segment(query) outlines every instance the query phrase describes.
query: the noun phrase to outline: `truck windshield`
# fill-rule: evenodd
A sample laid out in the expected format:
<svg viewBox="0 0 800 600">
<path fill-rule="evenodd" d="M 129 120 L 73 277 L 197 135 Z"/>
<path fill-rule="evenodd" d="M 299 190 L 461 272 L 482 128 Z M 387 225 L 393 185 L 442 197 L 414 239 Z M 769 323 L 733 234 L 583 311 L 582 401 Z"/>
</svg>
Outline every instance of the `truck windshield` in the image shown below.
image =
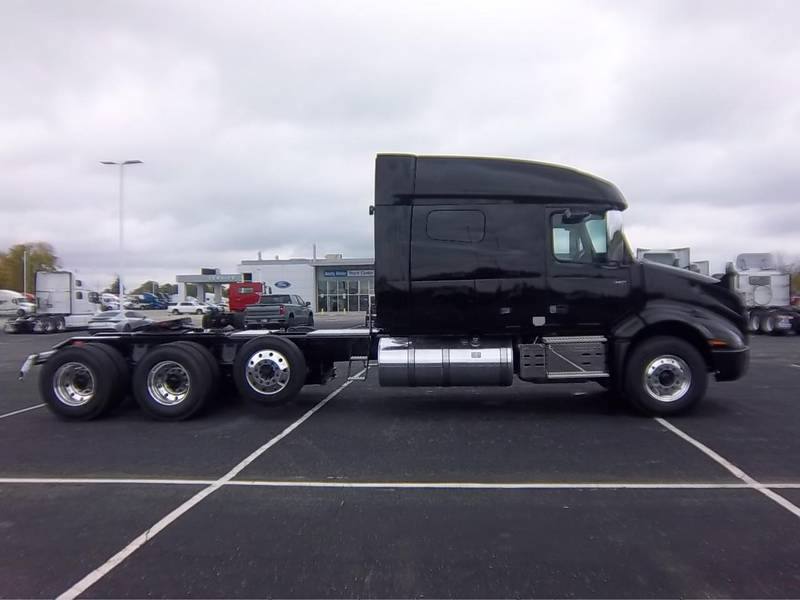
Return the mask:
<svg viewBox="0 0 800 600">
<path fill-rule="evenodd" d="M 622 220 L 620 211 L 610 210 L 604 213 L 572 214 L 566 212 L 553 215 L 553 252 L 556 259 L 563 262 L 574 262 L 592 264 L 625 263 L 630 255 L 627 242 L 622 229 Z"/>
</svg>

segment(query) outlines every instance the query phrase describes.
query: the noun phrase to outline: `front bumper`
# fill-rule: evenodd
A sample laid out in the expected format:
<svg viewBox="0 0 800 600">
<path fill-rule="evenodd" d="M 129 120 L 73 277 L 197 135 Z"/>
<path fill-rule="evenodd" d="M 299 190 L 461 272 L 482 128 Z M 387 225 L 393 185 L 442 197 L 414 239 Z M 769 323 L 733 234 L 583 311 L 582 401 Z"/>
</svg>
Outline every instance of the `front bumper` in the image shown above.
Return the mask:
<svg viewBox="0 0 800 600">
<path fill-rule="evenodd" d="M 732 381 L 740 378 L 746 373 L 749 363 L 749 347 L 737 349 L 715 349 L 711 351 L 712 366 L 715 373 L 715 377 L 717 381 Z"/>
</svg>

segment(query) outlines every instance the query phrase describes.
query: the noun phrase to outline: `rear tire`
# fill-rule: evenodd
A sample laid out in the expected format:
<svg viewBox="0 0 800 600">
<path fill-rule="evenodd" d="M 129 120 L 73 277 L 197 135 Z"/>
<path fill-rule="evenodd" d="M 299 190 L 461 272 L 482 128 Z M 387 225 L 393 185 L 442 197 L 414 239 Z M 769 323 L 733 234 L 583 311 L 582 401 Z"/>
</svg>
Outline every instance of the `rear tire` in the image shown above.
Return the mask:
<svg viewBox="0 0 800 600">
<path fill-rule="evenodd" d="M 54 332 L 55 328 L 54 322 L 49 318 L 44 318 L 40 320 L 41 326 L 41 332 L 44 334 L 50 334 Z"/>
<path fill-rule="evenodd" d="M 220 366 L 209 349 L 200 343 L 189 341 L 178 341 L 168 345 L 181 346 L 188 349 L 195 354 L 195 356 L 206 364 L 211 377 L 209 398 L 214 397 L 218 391 L 221 375 Z"/>
<path fill-rule="evenodd" d="M 62 348 L 44 364 L 40 373 L 39 382 L 40 395 L 51 411 L 63 418 L 77 420 L 90 420 L 98 417 L 113 405 L 116 373 L 112 360 L 104 353 L 84 347 L 73 347 Z"/>
<path fill-rule="evenodd" d="M 237 353 L 233 367 L 233 377 L 240 395 L 249 400 L 264 405 L 272 405 L 287 402 L 296 396 L 304 385 L 307 373 L 304 355 L 293 342 L 276 336 L 267 335 L 251 340 L 242 346 Z"/>
<path fill-rule="evenodd" d="M 202 313 L 204 312 L 200 309 L 198 309 L 195 313 L 195 314 L 200 315 L 204 314 Z"/>
<path fill-rule="evenodd" d="M 54 328 L 55 332 L 60 333 L 66 331 L 66 325 L 64 317 L 56 317 L 54 320 Z"/>
<path fill-rule="evenodd" d="M 748 322 L 748 328 L 751 333 L 759 333 L 761 326 L 761 321 L 759 312 L 754 312 L 749 315 Z"/>
<path fill-rule="evenodd" d="M 624 389 L 625 395 L 632 406 L 639 411 L 649 415 L 667 416 L 686 411 L 699 402 L 703 397 L 707 388 L 708 376 L 705 362 L 699 351 L 687 342 L 679 338 L 663 336 L 647 339 L 633 348 L 624 373 Z"/>
<path fill-rule="evenodd" d="M 116 349 L 106 344 L 98 343 L 91 343 L 86 346 L 87 350 L 100 353 L 106 356 L 113 364 L 115 373 L 114 380 L 114 389 L 110 405 L 114 407 L 123 403 L 130 389 L 130 370 L 126 361 L 122 354 Z"/>
<path fill-rule="evenodd" d="M 775 329 L 775 324 L 776 318 L 774 313 L 768 313 L 762 316 L 760 326 L 760 330 L 762 334 L 770 335 L 774 333 Z"/>
<path fill-rule="evenodd" d="M 241 330 L 245 329 L 245 318 L 243 313 L 233 313 L 231 319 L 234 329 Z"/>
<path fill-rule="evenodd" d="M 146 354 L 134 371 L 132 381 L 133 392 L 140 407 L 150 416 L 159 420 L 173 421 L 186 419 L 192 416 L 204 406 L 211 392 L 212 377 L 204 360 L 188 348 L 175 344 L 166 344 L 157 347 Z"/>
</svg>

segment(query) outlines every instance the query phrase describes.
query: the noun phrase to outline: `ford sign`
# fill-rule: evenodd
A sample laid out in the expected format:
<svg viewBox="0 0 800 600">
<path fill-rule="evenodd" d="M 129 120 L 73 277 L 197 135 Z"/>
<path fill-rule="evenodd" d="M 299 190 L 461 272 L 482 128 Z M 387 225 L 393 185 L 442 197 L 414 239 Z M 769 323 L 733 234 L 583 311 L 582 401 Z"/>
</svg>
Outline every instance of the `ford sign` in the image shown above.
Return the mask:
<svg viewBox="0 0 800 600">
<path fill-rule="evenodd" d="M 278 281 L 274 283 L 275 287 L 283 289 L 287 288 L 291 286 L 291 283 L 286 281 Z"/>
</svg>

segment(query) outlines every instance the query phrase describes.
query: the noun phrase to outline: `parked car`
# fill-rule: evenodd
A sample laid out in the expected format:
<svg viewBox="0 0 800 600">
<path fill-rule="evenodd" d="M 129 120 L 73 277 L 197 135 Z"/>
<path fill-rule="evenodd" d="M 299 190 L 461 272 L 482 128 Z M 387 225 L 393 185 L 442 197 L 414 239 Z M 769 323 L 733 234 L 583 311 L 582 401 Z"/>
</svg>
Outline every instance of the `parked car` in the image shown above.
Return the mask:
<svg viewBox="0 0 800 600">
<path fill-rule="evenodd" d="M 36 305 L 32 302 L 24 295 L 18 292 L 10 290 L 0 290 L 0 316 L 7 317 L 20 317 L 32 314 L 36 310 Z"/>
<path fill-rule="evenodd" d="M 222 303 L 218 303 L 211 301 L 207 301 L 203 304 L 211 308 L 211 312 L 216 313 L 221 313 L 226 311 L 225 307 Z"/>
<path fill-rule="evenodd" d="M 314 326 L 314 315 L 309 302 L 304 301 L 301 297 L 291 294 L 273 294 L 261 296 L 258 303 L 247 306 L 244 310 L 244 327 L 261 328 L 286 328 L 298 325 Z"/>
<path fill-rule="evenodd" d="M 211 307 L 195 300 L 188 300 L 186 301 L 179 302 L 175 305 L 170 307 L 172 314 L 201 314 L 214 312 Z"/>
<path fill-rule="evenodd" d="M 102 311 L 116 310 L 120 310 L 119 297 L 113 294 L 105 292 L 100 295 L 100 305 Z"/>
<path fill-rule="evenodd" d="M 89 332 L 108 331 L 134 331 L 150 325 L 154 322 L 143 314 L 133 311 L 123 311 L 117 310 L 99 313 L 90 320 L 88 326 Z"/>
</svg>

